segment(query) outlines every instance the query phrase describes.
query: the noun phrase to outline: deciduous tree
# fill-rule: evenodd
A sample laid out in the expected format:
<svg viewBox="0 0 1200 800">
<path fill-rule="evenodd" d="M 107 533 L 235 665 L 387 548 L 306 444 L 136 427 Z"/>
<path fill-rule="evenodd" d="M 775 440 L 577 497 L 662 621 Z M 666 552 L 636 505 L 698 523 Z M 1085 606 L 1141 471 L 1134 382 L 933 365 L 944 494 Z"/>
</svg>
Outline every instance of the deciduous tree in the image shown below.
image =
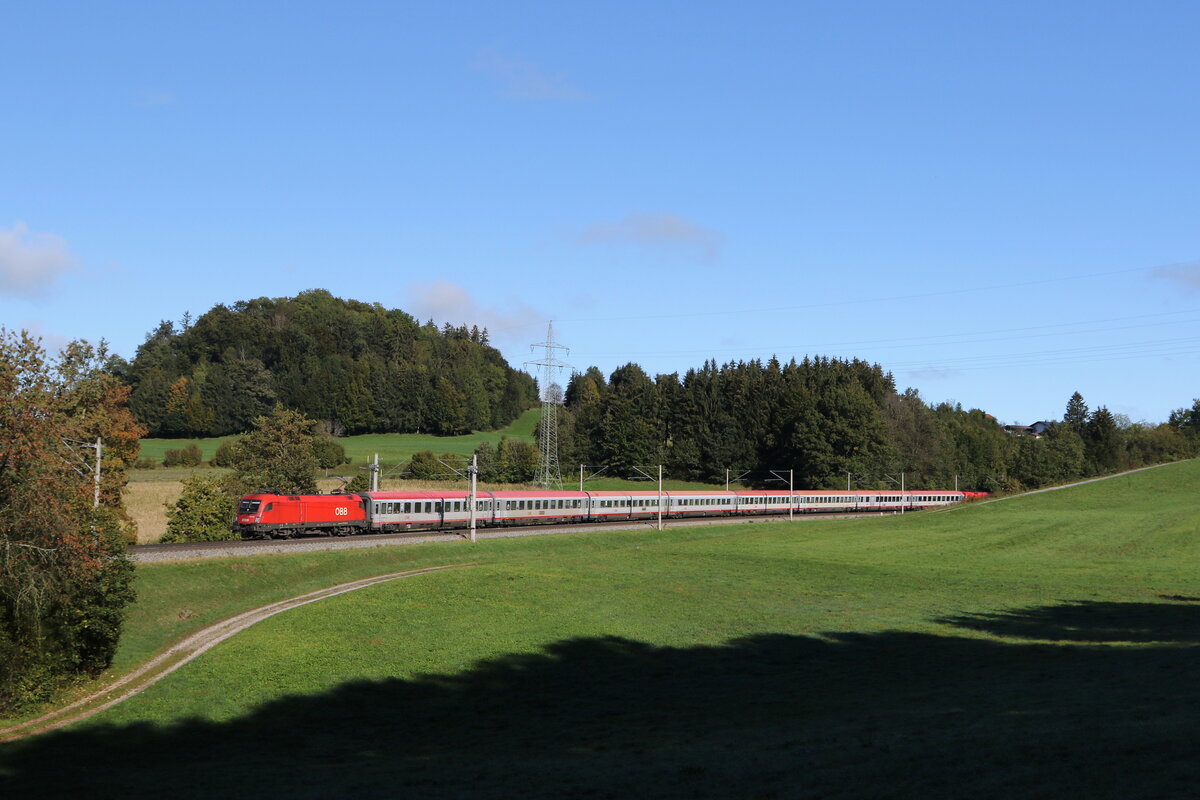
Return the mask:
<svg viewBox="0 0 1200 800">
<path fill-rule="evenodd" d="M 161 541 L 168 542 L 232 540 L 239 537 L 232 529 L 233 498 L 230 493 L 228 482 L 222 478 L 196 474 L 183 480 L 183 490 L 177 501 L 167 507 L 167 530 Z"/>
<path fill-rule="evenodd" d="M 251 431 L 241 437 L 235 446 L 233 460 L 237 483 L 242 491 L 287 494 L 311 493 L 316 491 L 315 475 L 318 464 L 314 449 L 314 422 L 298 412 L 277 405 L 271 413 L 257 418 Z"/>
<path fill-rule="evenodd" d="M 132 599 L 132 566 L 124 553 L 120 518 L 108 504 L 94 509 L 90 475 L 77 470 L 71 440 L 90 436 L 98 419 L 80 411 L 104 407 L 83 402 L 79 392 L 96 389 L 98 398 L 108 398 L 102 387 L 84 387 L 91 377 L 69 353 L 56 367 L 48 362 L 41 346 L 29 334 L 0 330 L 0 709 L 9 709 L 25 701 L 47 698 L 61 681 L 81 673 L 93 674 L 109 666 L 118 640 L 125 607 Z"/>
</svg>

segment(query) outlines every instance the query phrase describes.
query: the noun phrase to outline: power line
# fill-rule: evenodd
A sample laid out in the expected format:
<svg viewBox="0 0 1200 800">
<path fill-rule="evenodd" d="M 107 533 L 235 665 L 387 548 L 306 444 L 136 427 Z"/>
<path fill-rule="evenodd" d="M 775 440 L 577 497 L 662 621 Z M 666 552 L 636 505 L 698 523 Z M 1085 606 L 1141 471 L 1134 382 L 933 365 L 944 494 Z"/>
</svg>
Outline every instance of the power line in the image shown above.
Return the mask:
<svg viewBox="0 0 1200 800">
<path fill-rule="evenodd" d="M 960 295 L 1028 287 L 1117 275 L 1154 271 L 1161 267 L 1139 267 L 1001 284 L 991 284 L 984 286 L 962 287 L 932 292 L 913 293 L 904 295 L 888 295 L 867 298 L 861 297 L 845 300 L 782 306 L 761 306 L 732 309 L 725 308 L 682 313 L 569 319 L 565 321 L 576 323 L 627 321 L 647 319 L 672 319 L 749 314 L 758 314 L 860 305 L 883 302 L 888 303 L 909 300 Z"/>
<path fill-rule="evenodd" d="M 1177 319 L 1134 325 L 1070 330 L 1083 326 L 1175 316 L 1200 314 L 1200 309 L 1190 309 L 1184 311 L 1170 312 L 1009 328 L 964 332 L 929 334 L 917 336 L 802 344 L 779 346 L 748 346 L 732 348 L 719 348 L 631 352 L 627 350 L 616 352 L 587 352 L 576 354 L 584 357 L 708 355 L 742 353 L 765 353 L 820 352 L 835 348 L 874 345 L 874 349 L 903 349 L 942 344 L 975 344 L 1044 338 L 1045 336 L 1084 335 L 1195 323 L 1196 319 Z M 993 334 L 1020 334 L 1032 331 L 1044 331 L 1027 335 L 997 336 Z"/>
</svg>

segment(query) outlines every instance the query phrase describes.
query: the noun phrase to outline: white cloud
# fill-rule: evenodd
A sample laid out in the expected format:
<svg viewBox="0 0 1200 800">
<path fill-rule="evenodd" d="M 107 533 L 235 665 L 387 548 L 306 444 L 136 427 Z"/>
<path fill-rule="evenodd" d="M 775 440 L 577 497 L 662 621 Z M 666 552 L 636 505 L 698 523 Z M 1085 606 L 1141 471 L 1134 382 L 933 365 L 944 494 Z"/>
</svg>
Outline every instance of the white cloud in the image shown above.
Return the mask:
<svg viewBox="0 0 1200 800">
<path fill-rule="evenodd" d="M 1190 291 L 1200 291 L 1200 262 L 1193 262 L 1157 267 L 1151 272 L 1154 277 L 1170 281 L 1179 285 Z"/>
<path fill-rule="evenodd" d="M 24 319 L 20 324 L 20 329 L 27 332 L 38 341 L 46 352 L 52 356 L 62 351 L 72 340 L 68 337 L 58 333 L 47 330 L 47 324 L 40 319 Z"/>
<path fill-rule="evenodd" d="M 422 323 L 431 318 L 438 324 L 449 323 L 453 326 L 465 325 L 469 328 L 476 325 L 481 329 L 487 328 L 492 345 L 506 344 L 516 346 L 535 341 L 540 332 L 544 332 L 549 316 L 523 303 L 506 300 L 502 311 L 486 307 L 477 302 L 467 289 L 448 281 L 440 280 L 427 283 L 418 283 L 410 286 L 401 307 Z"/>
<path fill-rule="evenodd" d="M 669 247 L 698 253 L 705 261 L 717 260 L 722 239 L 719 232 L 700 226 L 670 212 L 654 214 L 632 213 L 614 222 L 600 222 L 589 225 L 575 237 L 578 242 L 586 244 L 629 243 L 652 247 Z"/>
<path fill-rule="evenodd" d="M 547 74 L 537 63 L 530 61 L 519 55 L 506 55 L 487 47 L 477 55 L 472 65 L 474 69 L 488 74 L 499 83 L 501 96 L 510 99 L 539 101 L 544 100 L 582 101 L 591 99 L 590 95 L 578 89 L 562 74 Z"/>
<path fill-rule="evenodd" d="M 0 295 L 14 295 L 33 296 L 44 293 L 57 279 L 60 275 L 74 268 L 76 260 L 70 252 L 65 239 L 58 235 L 30 232 L 25 222 L 18 222 L 9 230 L 0 229 Z"/>
</svg>

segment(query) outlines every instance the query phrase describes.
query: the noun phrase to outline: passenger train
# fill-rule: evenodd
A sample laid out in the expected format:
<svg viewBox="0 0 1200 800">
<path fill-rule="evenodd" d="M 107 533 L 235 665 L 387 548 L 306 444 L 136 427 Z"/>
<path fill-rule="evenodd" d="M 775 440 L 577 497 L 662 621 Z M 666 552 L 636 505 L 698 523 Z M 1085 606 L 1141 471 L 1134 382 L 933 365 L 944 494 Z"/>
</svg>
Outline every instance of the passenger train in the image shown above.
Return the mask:
<svg viewBox="0 0 1200 800">
<path fill-rule="evenodd" d="M 656 519 L 660 512 L 664 519 L 728 516 L 751 516 L 807 513 L 898 512 L 952 505 L 987 495 L 983 493 L 942 490 L 918 491 L 709 491 L 691 490 L 651 491 L 480 491 L 475 495 L 475 520 L 479 527 L 641 520 Z M 465 491 L 384 491 L 380 492 L 302 495 L 254 494 L 241 498 L 232 527 L 245 538 L 288 538 L 299 535 L 340 535 L 465 528 L 471 523 L 470 495 Z"/>
</svg>

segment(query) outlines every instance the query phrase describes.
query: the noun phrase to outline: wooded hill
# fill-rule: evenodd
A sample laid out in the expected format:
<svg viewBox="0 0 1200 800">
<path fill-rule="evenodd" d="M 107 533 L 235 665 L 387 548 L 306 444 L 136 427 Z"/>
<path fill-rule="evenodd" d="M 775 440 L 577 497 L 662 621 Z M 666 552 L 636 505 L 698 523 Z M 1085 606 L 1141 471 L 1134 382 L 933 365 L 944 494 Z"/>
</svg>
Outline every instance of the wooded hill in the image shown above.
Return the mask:
<svg viewBox="0 0 1200 800">
<path fill-rule="evenodd" d="M 538 400 L 534 379 L 509 367 L 498 350 L 489 346 L 487 330 L 422 325 L 406 312 L 333 296 L 325 290 L 311 290 L 290 298 L 263 298 L 216 306 L 193 322 L 186 316 L 180 327 L 163 321 L 140 346 L 132 363 L 116 370 L 133 387 L 129 408 L 149 427 L 151 437 L 219 436 L 248 430 L 253 419 L 269 411 L 277 402 L 322 422 L 335 435 L 374 432 L 429 432 L 448 435 L 505 426 Z"/>
<path fill-rule="evenodd" d="M 606 465 L 608 475 L 635 476 L 635 466 L 664 464 L 669 477 L 721 483 L 728 469 L 761 487 L 787 487 L 771 471 L 793 469 L 796 488 L 862 488 L 898 488 L 902 471 L 908 488 L 954 488 L 989 491 L 1032 488 L 1195 455 L 1200 451 L 1200 402 L 1172 414 L 1169 424 L 1138 424 L 1115 416 L 1104 405 L 1091 412 L 1078 393 L 1065 402 L 1066 414 L 1041 437 L 1011 435 L 986 412 L 949 403 L 928 405 L 914 388 L 898 393 L 892 375 L 873 363 L 817 357 L 782 364 L 775 359 L 718 365 L 709 361 L 701 368 L 651 379 L 637 364 L 627 364 L 606 377 L 595 367 L 570 378 L 559 433 L 561 463 Z"/>
</svg>

